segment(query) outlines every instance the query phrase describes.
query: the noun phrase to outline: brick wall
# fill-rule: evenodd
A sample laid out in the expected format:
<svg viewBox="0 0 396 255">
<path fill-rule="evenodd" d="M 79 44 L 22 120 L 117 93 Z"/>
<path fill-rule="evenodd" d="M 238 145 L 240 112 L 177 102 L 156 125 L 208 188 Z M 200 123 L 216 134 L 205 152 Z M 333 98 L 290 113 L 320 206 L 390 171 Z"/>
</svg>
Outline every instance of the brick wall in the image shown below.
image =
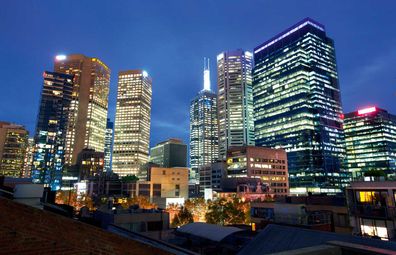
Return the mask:
<svg viewBox="0 0 396 255">
<path fill-rule="evenodd" d="M 34 208 L 0 197 L 0 254 L 153 254 L 164 255 L 169 253 L 151 246 L 113 234 L 96 227 L 68 218 L 49 212 Z"/>
</svg>

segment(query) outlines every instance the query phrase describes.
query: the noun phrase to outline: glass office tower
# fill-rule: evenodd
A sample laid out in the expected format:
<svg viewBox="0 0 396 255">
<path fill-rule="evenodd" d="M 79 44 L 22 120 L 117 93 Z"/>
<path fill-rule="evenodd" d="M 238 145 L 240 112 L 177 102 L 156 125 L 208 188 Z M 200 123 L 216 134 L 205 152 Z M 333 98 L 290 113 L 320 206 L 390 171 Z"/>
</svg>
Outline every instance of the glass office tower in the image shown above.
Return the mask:
<svg viewBox="0 0 396 255">
<path fill-rule="evenodd" d="M 42 183 L 54 190 L 60 189 L 61 185 L 63 167 L 65 163 L 65 153 L 66 135 L 70 108 L 72 100 L 73 86 L 73 76 L 65 74 L 52 72 L 44 72 L 44 82 L 42 90 L 36 129 L 34 140 L 35 146 L 33 154 L 32 178 L 34 183 Z"/>
<path fill-rule="evenodd" d="M 118 88 L 114 134 L 114 141 L 112 161 L 112 171 L 120 176 L 133 175 L 137 175 L 141 166 L 148 162 L 149 150 L 151 114 L 152 80 L 146 71 L 140 70 L 120 71 L 118 78 Z"/>
<path fill-rule="evenodd" d="M 378 170 L 382 171 L 387 175 L 396 175 L 396 116 L 388 113 L 386 110 L 375 107 L 368 107 L 351 113 L 345 114 L 344 126 L 346 149 L 346 164 L 348 170 L 356 177 L 364 176 L 364 173 L 371 170 Z"/>
<path fill-rule="evenodd" d="M 220 53 L 217 57 L 217 74 L 218 96 L 217 101 L 219 129 L 219 158 L 224 160 L 226 157 L 227 149 L 232 146 L 237 146 L 254 145 L 253 101 L 252 88 L 252 60 L 253 56 L 251 52 L 239 49 L 237 50 Z"/>
<path fill-rule="evenodd" d="M 58 55 L 55 59 L 54 70 L 56 72 L 74 75 L 74 85 L 70 110 L 70 114 L 66 140 L 66 164 L 71 165 L 77 163 L 77 155 L 85 148 L 93 149 L 96 151 L 104 152 L 107 113 L 108 111 L 108 100 L 110 81 L 110 70 L 100 59 L 88 57 L 80 54 L 73 54 L 69 55 Z"/>
<path fill-rule="evenodd" d="M 333 40 L 327 36 L 324 26 L 311 19 L 307 18 L 254 49 L 253 89 L 254 112 L 255 122 L 255 138 L 256 146 L 283 148 L 287 151 L 291 193 L 322 192 L 339 192 L 349 181 L 347 172 L 343 169 L 344 143 L 342 111 L 334 45 Z"/>
<path fill-rule="evenodd" d="M 169 168 L 176 167 L 187 167 L 187 145 L 183 143 L 183 141 L 176 138 L 172 138 L 165 141 L 159 143 L 155 146 L 150 149 L 150 162 L 158 165 L 161 167 Z"/>
<path fill-rule="evenodd" d="M 113 145 L 113 140 L 114 126 L 113 122 L 110 121 L 110 119 L 107 119 L 106 129 L 105 138 L 104 157 L 104 171 L 106 172 L 111 171 L 111 164 Z"/>
<path fill-rule="evenodd" d="M 217 95 L 210 90 L 210 79 L 209 62 L 206 62 L 204 69 L 204 89 L 198 93 L 198 95 L 191 101 L 190 108 L 190 175 L 189 173 L 190 182 L 199 183 L 199 168 L 209 163 L 215 162 L 218 157 L 218 132 L 217 109 Z"/>
</svg>

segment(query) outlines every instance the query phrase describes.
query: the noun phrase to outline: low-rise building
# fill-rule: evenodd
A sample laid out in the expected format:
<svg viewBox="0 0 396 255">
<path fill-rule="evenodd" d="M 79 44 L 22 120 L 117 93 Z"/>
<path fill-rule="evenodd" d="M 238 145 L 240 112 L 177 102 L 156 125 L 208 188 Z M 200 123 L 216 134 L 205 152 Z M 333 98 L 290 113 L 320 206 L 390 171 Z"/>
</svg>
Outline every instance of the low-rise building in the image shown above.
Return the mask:
<svg viewBox="0 0 396 255">
<path fill-rule="evenodd" d="M 353 227 L 353 232 L 356 234 L 378 238 L 385 240 L 396 240 L 396 211 L 395 207 L 396 197 L 396 181 L 387 181 L 372 177 L 365 177 L 366 181 L 358 181 L 352 182 L 350 187 L 347 187 L 346 191 L 351 224 Z"/>
</svg>

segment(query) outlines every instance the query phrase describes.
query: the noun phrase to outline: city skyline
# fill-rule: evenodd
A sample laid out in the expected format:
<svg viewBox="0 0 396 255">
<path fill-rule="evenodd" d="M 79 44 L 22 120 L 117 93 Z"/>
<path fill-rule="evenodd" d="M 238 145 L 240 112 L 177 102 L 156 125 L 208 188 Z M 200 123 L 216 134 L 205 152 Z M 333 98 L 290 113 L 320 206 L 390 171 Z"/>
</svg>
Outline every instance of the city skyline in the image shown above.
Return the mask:
<svg viewBox="0 0 396 255">
<path fill-rule="evenodd" d="M 188 111 L 189 101 L 202 86 L 202 59 L 206 56 L 213 59 L 221 52 L 241 48 L 251 51 L 258 44 L 269 39 L 298 21 L 308 16 L 324 24 L 329 35 L 335 41 L 338 69 L 344 112 L 350 112 L 366 106 L 374 105 L 386 109 L 391 113 L 396 112 L 396 106 L 392 103 L 395 98 L 394 75 L 390 68 L 395 64 L 396 52 L 392 47 L 396 41 L 396 36 L 387 29 L 378 29 L 382 27 L 388 27 L 392 18 L 389 6 L 371 5 L 367 2 L 359 2 L 359 5 L 348 3 L 334 5 L 329 2 L 318 4 L 308 1 L 298 3 L 300 7 L 309 6 L 306 11 L 294 11 L 295 3 L 290 3 L 288 7 L 282 7 L 285 18 L 276 18 L 277 4 L 252 1 L 244 7 L 233 3 L 223 7 L 222 2 L 209 4 L 209 8 L 203 3 L 190 4 L 181 11 L 179 18 L 173 19 L 163 16 L 149 24 L 143 23 L 139 13 L 133 12 L 132 5 L 105 6 L 106 22 L 99 21 L 100 25 L 85 33 L 85 26 L 76 29 L 77 35 L 69 38 L 54 36 L 53 29 L 67 28 L 61 24 L 58 28 L 56 19 L 47 26 L 45 20 L 54 15 L 45 11 L 53 5 L 28 3 L 19 9 L 19 13 L 29 18 L 27 11 L 35 10 L 43 13 L 43 17 L 36 17 L 30 25 L 25 22 L 17 23 L 13 3 L 6 3 L 2 17 L 2 24 L 14 23 L 12 28 L 0 27 L 5 36 L 0 46 L 8 52 L 1 51 L 0 56 L 12 67 L 4 66 L 1 70 L 0 83 L 3 90 L 0 100 L 2 109 L 0 119 L 25 125 L 33 137 L 42 80 L 41 73 L 45 70 L 51 70 L 55 55 L 79 53 L 89 56 L 97 57 L 104 61 L 114 73 L 130 68 L 142 68 L 150 73 L 154 80 L 153 95 L 152 132 L 151 146 L 170 137 L 181 137 L 187 144 L 189 124 Z M 117 78 L 112 76 L 109 100 L 109 114 L 114 122 Z M 246 18 L 239 23 L 224 15 L 216 16 L 222 7 L 229 11 L 240 10 L 242 14 L 246 14 Z M 160 14 L 161 7 L 170 12 L 175 3 L 166 8 L 160 4 L 148 3 L 141 6 L 152 15 Z M 133 41 L 134 33 L 161 35 L 164 40 L 146 43 L 154 37 L 143 40 Z M 112 39 L 104 38 L 102 43 L 95 42 L 104 30 L 119 35 Z M 73 17 L 85 11 L 89 17 L 97 13 L 89 10 L 90 5 L 84 5 L 76 12 L 68 15 Z M 215 65 L 211 65 L 212 90 L 216 91 L 216 76 Z M 268 17 L 260 17 L 258 9 L 269 9 Z M 357 8 L 352 19 L 347 11 L 352 8 Z M 109 19 L 110 15 L 119 12 L 119 18 L 113 20 Z M 158 59 L 167 59 L 169 67 L 165 67 Z M 326 15 L 332 11 L 338 12 L 337 18 Z M 31 30 L 23 29 L 23 35 L 18 32 L 22 24 Z M 60 18 L 67 14 L 63 10 L 56 13 Z M 187 20 L 185 25 L 176 24 L 182 19 Z M 16 74 L 19 69 L 24 69 L 24 75 Z M 203 19 L 203 11 L 207 11 L 208 19 Z M 162 105 L 170 106 L 165 114 Z M 67 7 L 65 3 L 59 2 L 58 7 Z M 136 19 L 132 27 L 126 26 Z M 14 102 L 24 101 L 20 106 Z M 195 52 L 189 55 L 192 46 Z M 228 29 L 229 23 L 235 25 Z M 28 93 L 20 94 L 23 89 Z M 53 37 L 41 37 L 46 34 Z M 169 108 L 173 114 L 167 114 Z M 206 40 L 211 37 L 217 40 Z M 231 35 L 230 30 L 236 33 Z"/>
</svg>

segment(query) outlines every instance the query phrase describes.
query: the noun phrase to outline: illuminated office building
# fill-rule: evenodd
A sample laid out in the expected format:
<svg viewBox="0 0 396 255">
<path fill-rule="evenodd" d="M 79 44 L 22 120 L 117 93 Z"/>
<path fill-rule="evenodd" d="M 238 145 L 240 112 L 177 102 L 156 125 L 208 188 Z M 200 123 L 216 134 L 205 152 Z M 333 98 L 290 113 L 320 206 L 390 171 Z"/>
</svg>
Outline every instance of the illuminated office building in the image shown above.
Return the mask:
<svg viewBox="0 0 396 255">
<path fill-rule="evenodd" d="M 113 139 L 114 127 L 113 122 L 110 121 L 110 119 L 107 119 L 106 130 L 105 139 L 104 158 L 104 171 L 106 172 L 111 171 L 111 164 L 113 145 Z"/>
<path fill-rule="evenodd" d="M 161 167 L 169 168 L 176 167 L 187 167 L 187 145 L 183 143 L 183 141 L 179 139 L 175 138 L 171 138 L 158 144 L 150 149 L 150 162 L 154 163 Z"/>
<path fill-rule="evenodd" d="M 353 177 L 363 176 L 365 172 L 372 170 L 377 170 L 384 171 L 385 174 L 396 174 L 396 116 L 388 113 L 386 110 L 375 107 L 368 107 L 351 113 L 345 114 L 344 125 L 346 152 L 346 167 L 352 173 Z"/>
<path fill-rule="evenodd" d="M 104 152 L 107 113 L 108 109 L 108 99 L 110 80 L 110 70 L 100 59 L 88 57 L 80 54 L 66 55 L 68 56 L 60 55 L 55 58 L 55 72 L 70 74 L 74 75 L 74 83 L 73 96 L 71 104 L 66 143 L 66 165 L 76 164 L 77 156 L 84 148 L 90 148 L 96 151 Z"/>
<path fill-rule="evenodd" d="M 324 26 L 311 19 L 307 18 L 254 49 L 253 92 L 255 127 L 255 138 L 256 146 L 272 147 L 286 149 L 288 156 L 288 163 L 291 192 L 341 192 L 340 187 L 346 186 L 349 180 L 347 172 L 343 168 L 342 163 L 344 156 L 344 137 L 342 127 L 342 111 L 334 44 L 333 40 L 327 36 Z"/>
<path fill-rule="evenodd" d="M 30 177 L 31 175 L 33 161 L 34 149 L 35 146 L 33 137 L 29 137 L 28 139 L 26 151 L 25 155 L 24 164 L 23 177 Z"/>
<path fill-rule="evenodd" d="M 198 93 L 198 95 L 191 101 L 190 108 L 190 166 L 191 168 L 189 177 L 191 182 L 199 183 L 199 168 L 209 163 L 215 162 L 218 157 L 218 132 L 217 109 L 217 95 L 210 90 L 210 79 L 209 62 L 206 62 L 204 70 L 204 89 Z"/>
<path fill-rule="evenodd" d="M 28 132 L 23 126 L 10 123 L 6 122 L 0 122 L 0 175 L 8 176 L 13 177 L 23 177 L 24 173 L 25 157 L 26 151 L 28 147 Z"/>
<path fill-rule="evenodd" d="M 137 175 L 140 167 L 144 164 L 148 162 L 150 133 L 152 86 L 152 80 L 146 71 L 140 70 L 121 71 L 118 76 L 118 88 L 114 134 L 114 141 L 112 161 L 112 171 L 120 176 L 133 175 Z"/>
<path fill-rule="evenodd" d="M 33 156 L 32 174 L 31 175 L 34 183 L 42 183 L 50 187 L 54 190 L 60 189 L 62 177 L 63 168 L 65 161 L 65 153 L 66 133 L 68 125 L 69 111 L 72 102 L 73 86 L 73 76 L 65 74 L 46 71 L 44 74 L 44 81 L 42 90 L 36 129 L 34 140 L 35 146 Z"/>
<path fill-rule="evenodd" d="M 237 50 L 220 53 L 217 57 L 217 74 L 218 96 L 217 101 L 219 129 L 218 128 L 219 144 L 219 158 L 225 160 L 227 149 L 232 146 L 254 145 L 254 132 L 253 109 L 252 82 L 251 72 L 252 70 L 252 53 L 239 49 Z"/>
</svg>

